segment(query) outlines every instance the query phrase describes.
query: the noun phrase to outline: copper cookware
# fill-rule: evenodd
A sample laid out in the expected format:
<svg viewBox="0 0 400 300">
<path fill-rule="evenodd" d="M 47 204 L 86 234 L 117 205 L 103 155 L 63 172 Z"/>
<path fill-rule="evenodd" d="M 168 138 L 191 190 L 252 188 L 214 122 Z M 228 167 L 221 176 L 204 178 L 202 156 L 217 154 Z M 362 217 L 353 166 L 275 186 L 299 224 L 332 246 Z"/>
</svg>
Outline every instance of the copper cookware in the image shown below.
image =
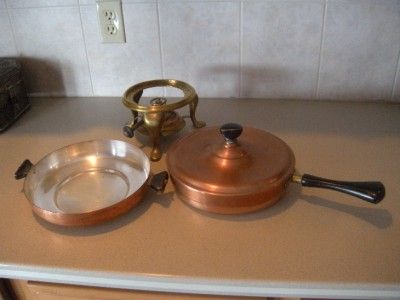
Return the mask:
<svg viewBox="0 0 400 300">
<path fill-rule="evenodd" d="M 152 176 L 150 172 L 150 162 L 146 155 L 138 148 L 122 141 L 112 140 L 94 140 L 70 145 L 50 153 L 34 165 L 29 160 L 25 160 L 15 174 L 16 179 L 25 178 L 23 190 L 27 199 L 31 202 L 33 211 L 39 217 L 51 223 L 66 226 L 80 226 L 98 224 L 114 218 L 128 211 L 139 203 L 147 191 L 149 186 L 158 191 L 162 191 L 165 186 L 168 174 L 164 172 Z"/>
<path fill-rule="evenodd" d="M 186 203 L 194 207 L 205 211 L 224 214 L 236 214 L 250 212 L 273 205 L 282 197 L 288 184 L 292 181 L 307 186 L 334 189 L 355 196 L 372 203 L 377 203 L 383 199 L 385 192 L 383 184 L 379 182 L 346 182 L 329 180 L 309 175 L 295 175 L 295 158 L 293 152 L 287 144 L 276 136 L 259 129 L 247 127 L 243 128 L 237 124 L 230 123 L 224 125 L 220 128 L 216 127 L 204 128 L 194 132 L 184 137 L 173 144 L 167 154 L 167 166 L 177 194 Z"/>
</svg>

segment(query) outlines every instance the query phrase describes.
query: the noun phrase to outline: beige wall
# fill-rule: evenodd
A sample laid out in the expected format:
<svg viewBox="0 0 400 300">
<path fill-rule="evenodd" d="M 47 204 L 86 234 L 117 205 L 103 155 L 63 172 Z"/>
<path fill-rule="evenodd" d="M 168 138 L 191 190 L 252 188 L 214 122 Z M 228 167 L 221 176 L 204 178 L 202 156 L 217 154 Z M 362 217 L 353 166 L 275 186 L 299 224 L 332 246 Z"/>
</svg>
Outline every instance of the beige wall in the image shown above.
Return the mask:
<svg viewBox="0 0 400 300">
<path fill-rule="evenodd" d="M 122 0 L 127 42 L 123 44 L 102 44 L 97 23 L 95 0 L 0 0 L 0 56 L 21 56 L 30 95 L 98 96 L 120 96 L 127 87 L 138 82 L 158 78 L 172 78 L 184 80 L 193 85 L 201 97 L 215 97 L 368 100 L 400 101 L 399 55 L 400 45 L 400 0 L 272 0 L 224 1 Z"/>
</svg>

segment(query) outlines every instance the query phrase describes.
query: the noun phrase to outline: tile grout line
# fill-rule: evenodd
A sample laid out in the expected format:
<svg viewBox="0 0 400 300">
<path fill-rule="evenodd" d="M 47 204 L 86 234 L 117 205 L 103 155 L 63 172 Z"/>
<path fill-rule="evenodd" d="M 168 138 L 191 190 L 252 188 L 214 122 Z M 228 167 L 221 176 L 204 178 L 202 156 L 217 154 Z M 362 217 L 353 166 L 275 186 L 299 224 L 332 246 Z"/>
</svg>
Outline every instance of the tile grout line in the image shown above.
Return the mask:
<svg viewBox="0 0 400 300">
<path fill-rule="evenodd" d="M 400 51 L 399 49 L 398 55 L 396 67 L 395 74 L 392 87 L 391 95 L 390 99 L 392 100 L 390 101 L 395 101 L 394 96 L 395 98 L 395 89 L 398 78 L 400 62 Z"/>
<path fill-rule="evenodd" d="M 82 16 L 81 11 L 81 9 L 78 5 L 78 11 L 80 22 L 81 34 L 82 34 L 84 50 L 87 66 L 89 74 L 90 83 L 91 87 L 92 96 L 95 96 L 93 81 L 92 71 L 90 67 L 90 64 L 87 50 L 86 39 L 83 28 Z"/>
<path fill-rule="evenodd" d="M 59 8 L 71 7 L 86 6 L 93 5 L 91 4 L 81 5 L 77 4 L 73 5 L 52 5 L 32 6 L 14 7 L 8 7 L 7 3 L 6 6 L 7 7 L 10 9 L 17 10 L 34 9 L 41 9 L 50 8 L 54 8 L 61 7 Z"/>
<path fill-rule="evenodd" d="M 327 12 L 328 2 L 330 0 L 325 0 L 324 3 L 324 9 L 322 21 L 321 36 L 321 40 L 319 50 L 318 64 L 317 77 L 316 87 L 314 99 L 318 99 L 319 95 L 320 85 L 320 75 L 321 71 L 322 53 L 324 40 L 325 32 L 325 25 Z"/>
<path fill-rule="evenodd" d="M 165 79 L 164 68 L 164 58 L 163 60 L 164 54 L 162 42 L 161 23 L 160 17 L 160 13 L 159 0 L 157 0 L 156 5 L 157 22 L 158 36 L 159 41 L 160 57 L 160 61 L 161 75 L 162 79 Z M 166 96 L 166 87 L 163 87 L 163 92 L 165 98 Z"/>
<path fill-rule="evenodd" d="M 243 1 L 240 2 L 239 17 L 239 74 L 238 78 L 239 82 L 238 89 L 238 97 L 241 98 L 242 96 L 242 75 L 243 55 Z"/>
</svg>

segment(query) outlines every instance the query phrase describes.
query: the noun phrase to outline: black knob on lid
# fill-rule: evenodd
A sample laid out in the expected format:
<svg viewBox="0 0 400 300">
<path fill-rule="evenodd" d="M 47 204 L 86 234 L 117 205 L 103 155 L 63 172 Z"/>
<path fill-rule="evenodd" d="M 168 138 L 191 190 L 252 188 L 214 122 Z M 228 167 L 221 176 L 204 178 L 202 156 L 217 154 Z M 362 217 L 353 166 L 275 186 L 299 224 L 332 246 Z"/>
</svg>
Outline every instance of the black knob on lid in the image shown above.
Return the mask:
<svg viewBox="0 0 400 300">
<path fill-rule="evenodd" d="M 220 127 L 220 132 L 224 137 L 226 141 L 230 143 L 234 143 L 236 140 L 241 134 L 243 129 L 241 125 L 234 123 L 226 123 Z"/>
</svg>

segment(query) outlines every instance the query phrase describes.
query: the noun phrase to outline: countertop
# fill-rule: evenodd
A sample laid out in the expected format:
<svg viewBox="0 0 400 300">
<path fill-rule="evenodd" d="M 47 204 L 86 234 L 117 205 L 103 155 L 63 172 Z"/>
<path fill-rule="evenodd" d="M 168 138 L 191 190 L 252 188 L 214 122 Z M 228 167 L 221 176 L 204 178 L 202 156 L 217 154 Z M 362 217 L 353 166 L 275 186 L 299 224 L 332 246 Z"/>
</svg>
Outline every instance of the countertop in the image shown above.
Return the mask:
<svg viewBox="0 0 400 300">
<path fill-rule="evenodd" d="M 150 142 L 144 137 L 129 139 L 122 135 L 121 128 L 130 117 L 130 113 L 117 98 L 46 98 L 33 100 L 32 107 L 8 130 L 0 135 L 0 277 L 141 290 L 228 295 L 352 298 L 400 298 L 400 105 L 384 103 L 287 101 L 219 99 L 200 99 L 197 116 L 209 125 L 218 125 L 231 121 L 263 129 L 278 136 L 288 143 L 295 153 L 297 171 L 334 179 L 357 181 L 380 180 L 386 185 L 386 197 L 380 204 L 373 205 L 347 195 L 320 189 L 303 188 L 294 183 L 290 184 L 284 197 L 273 207 L 254 213 L 237 216 L 222 216 L 200 212 L 187 206 L 175 196 L 172 183 L 168 183 L 165 193 L 161 196 L 150 191 L 140 204 L 128 213 L 110 222 L 86 228 L 65 228 L 47 223 L 32 214 L 31 205 L 22 192 L 23 180 L 14 180 L 14 172 L 26 157 L 35 163 L 45 155 L 63 146 L 81 141 L 103 138 L 124 140 L 141 147 L 147 155 L 151 151 Z M 162 140 L 165 152 L 172 142 L 193 129 L 188 118 L 183 132 Z M 151 164 L 152 172 L 166 169 L 164 155 L 162 160 Z"/>
</svg>

